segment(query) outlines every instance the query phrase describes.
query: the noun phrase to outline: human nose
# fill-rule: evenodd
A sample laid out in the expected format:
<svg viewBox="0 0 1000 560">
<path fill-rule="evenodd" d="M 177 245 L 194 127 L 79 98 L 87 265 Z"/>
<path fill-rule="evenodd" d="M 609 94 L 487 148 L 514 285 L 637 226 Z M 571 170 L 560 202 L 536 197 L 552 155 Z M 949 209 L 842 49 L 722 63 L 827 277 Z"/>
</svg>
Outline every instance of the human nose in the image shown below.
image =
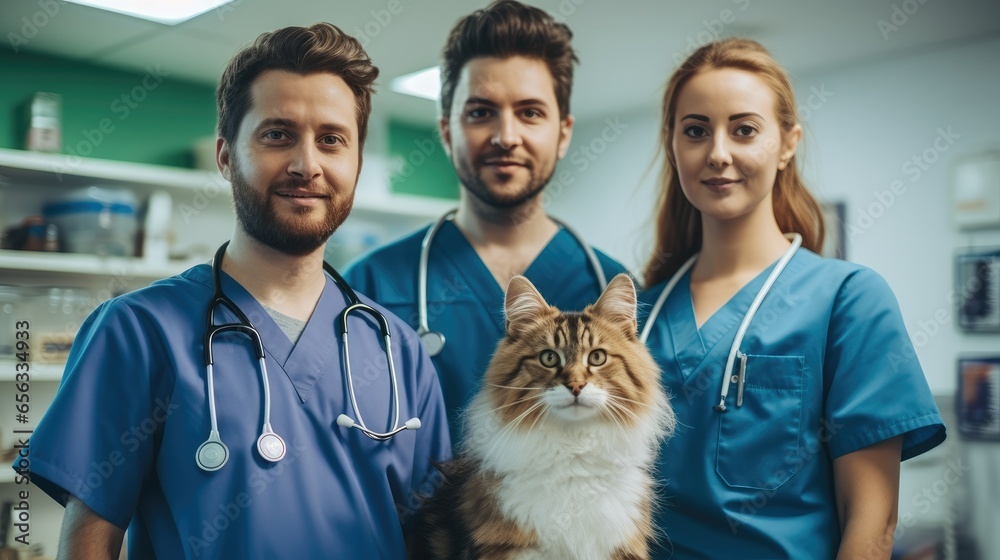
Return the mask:
<svg viewBox="0 0 1000 560">
<path fill-rule="evenodd" d="M 728 139 L 725 134 L 716 134 L 712 141 L 711 148 L 709 153 L 707 162 L 710 167 L 721 168 L 732 164 L 732 157 L 727 144 Z"/>
<path fill-rule="evenodd" d="M 522 140 L 518 122 L 514 115 L 508 114 L 503 114 L 499 117 L 497 128 L 491 140 L 493 144 L 505 150 L 510 150 L 522 143 Z"/>
<path fill-rule="evenodd" d="M 306 142 L 299 145 L 293 152 L 292 159 L 289 163 L 288 170 L 288 174 L 308 181 L 318 178 L 323 172 L 319 163 L 318 148 L 311 143 Z"/>
</svg>

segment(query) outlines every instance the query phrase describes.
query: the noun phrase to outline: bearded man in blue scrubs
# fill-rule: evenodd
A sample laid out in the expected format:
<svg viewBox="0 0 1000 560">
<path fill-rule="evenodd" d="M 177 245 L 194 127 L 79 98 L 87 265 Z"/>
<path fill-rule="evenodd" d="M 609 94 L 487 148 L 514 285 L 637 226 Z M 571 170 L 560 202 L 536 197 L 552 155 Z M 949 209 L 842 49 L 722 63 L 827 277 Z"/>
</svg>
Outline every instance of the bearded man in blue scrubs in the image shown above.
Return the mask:
<svg viewBox="0 0 1000 560">
<path fill-rule="evenodd" d="M 204 264 L 102 304 L 83 325 L 69 359 L 58 395 L 30 441 L 30 479 L 66 507 L 59 558 L 118 558 L 126 528 L 129 532 L 129 557 L 146 559 L 405 558 L 400 512 L 414 508 L 416 495 L 431 492 L 432 461 L 448 459 L 450 448 L 443 398 L 431 361 L 413 330 L 387 312 L 399 392 L 397 410 L 378 324 L 367 315 L 353 312 L 348 318 L 356 409 L 350 399 L 338 322 L 350 299 L 322 269 L 323 245 L 351 211 L 371 105 L 372 84 L 379 74 L 358 42 L 328 23 L 266 32 L 228 64 L 218 90 L 219 130 L 216 161 L 232 185 L 238 224 L 230 244 L 213 265 Z M 208 377 L 205 358 L 206 311 L 215 308 L 214 324 L 238 322 L 236 311 L 214 301 L 215 272 L 223 292 L 258 330 L 269 375 L 266 384 L 253 341 L 243 332 L 221 332 L 212 342 L 214 376 Z M 379 442 L 336 421 L 343 412 L 357 421 L 359 410 L 376 432 L 390 423 L 395 408 L 400 419 L 419 418 L 424 426 Z M 259 435 L 272 431 L 285 438 L 285 445 L 255 445 Z M 209 437 L 224 441 L 230 451 L 212 453 L 199 448 Z"/>
<path fill-rule="evenodd" d="M 427 328 L 444 336 L 444 347 L 433 359 L 441 380 L 454 442 L 460 435 L 461 413 L 476 392 L 495 347 L 504 332 L 503 293 L 512 275 L 524 275 L 538 288 L 548 303 L 564 310 L 580 310 L 597 299 L 602 290 L 596 267 L 609 279 L 626 269 L 600 252 L 592 263 L 581 240 L 545 214 L 542 194 L 570 143 L 574 121 L 569 106 L 575 55 L 571 45 L 572 31 L 541 10 L 510 0 L 501 0 L 460 20 L 451 32 L 443 53 L 440 136 L 462 186 L 455 219 L 444 221 L 429 245 L 427 275 Z M 426 228 L 368 254 L 349 267 L 346 277 L 358 290 L 375 299 L 417 329 L 420 323 L 418 278 L 421 244 L 429 232 Z"/>
</svg>

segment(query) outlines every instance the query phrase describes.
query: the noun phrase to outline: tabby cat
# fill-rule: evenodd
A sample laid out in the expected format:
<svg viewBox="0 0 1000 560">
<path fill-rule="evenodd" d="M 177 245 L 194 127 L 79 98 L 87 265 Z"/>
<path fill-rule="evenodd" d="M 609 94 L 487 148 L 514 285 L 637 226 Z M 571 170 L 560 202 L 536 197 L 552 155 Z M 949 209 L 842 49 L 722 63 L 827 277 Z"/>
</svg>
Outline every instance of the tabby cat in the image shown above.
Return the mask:
<svg viewBox="0 0 1000 560">
<path fill-rule="evenodd" d="M 500 341 L 484 377 L 483 386 L 465 417 L 465 439 L 457 458 L 441 466 L 442 484 L 413 520 L 411 559 L 545 560 L 646 560 L 651 537 L 652 480 L 649 472 L 661 439 L 671 433 L 676 421 L 660 382 L 660 371 L 637 335 L 635 287 L 627 274 L 615 276 L 597 302 L 581 312 L 562 312 L 548 305 L 527 278 L 513 277 L 505 296 L 506 337 Z"/>
</svg>

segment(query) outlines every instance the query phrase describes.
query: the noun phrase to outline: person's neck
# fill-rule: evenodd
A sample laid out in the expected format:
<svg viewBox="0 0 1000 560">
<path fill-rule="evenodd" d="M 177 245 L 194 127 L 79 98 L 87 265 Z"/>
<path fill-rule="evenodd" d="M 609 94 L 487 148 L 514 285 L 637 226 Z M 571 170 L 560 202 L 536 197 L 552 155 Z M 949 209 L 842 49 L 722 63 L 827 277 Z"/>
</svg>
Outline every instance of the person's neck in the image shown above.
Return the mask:
<svg viewBox="0 0 1000 560">
<path fill-rule="evenodd" d="M 702 248 L 692 274 L 692 280 L 702 280 L 713 278 L 756 275 L 781 257 L 788 249 L 790 242 L 780 230 L 772 214 L 762 216 L 749 216 L 739 219 L 720 221 L 702 218 Z"/>
<path fill-rule="evenodd" d="M 539 196 L 519 206 L 511 208 L 498 208 L 487 205 L 463 190 L 458 211 L 455 217 L 455 223 L 501 288 L 505 289 L 511 277 L 523 274 L 558 232 L 559 226 L 546 215 Z"/>
<path fill-rule="evenodd" d="M 323 270 L 323 246 L 304 256 L 289 255 L 264 245 L 237 228 L 227 249 L 222 269 L 237 281 L 261 304 L 291 317 L 301 320 L 308 320 L 319 300 L 326 282 Z"/>
<path fill-rule="evenodd" d="M 514 249 L 538 245 L 542 247 L 558 232 L 558 225 L 545 214 L 540 195 L 517 207 L 507 208 L 500 208 L 487 205 L 474 196 L 463 190 L 460 197 L 459 207 L 454 220 L 457 227 L 474 247 L 486 247 Z"/>
</svg>

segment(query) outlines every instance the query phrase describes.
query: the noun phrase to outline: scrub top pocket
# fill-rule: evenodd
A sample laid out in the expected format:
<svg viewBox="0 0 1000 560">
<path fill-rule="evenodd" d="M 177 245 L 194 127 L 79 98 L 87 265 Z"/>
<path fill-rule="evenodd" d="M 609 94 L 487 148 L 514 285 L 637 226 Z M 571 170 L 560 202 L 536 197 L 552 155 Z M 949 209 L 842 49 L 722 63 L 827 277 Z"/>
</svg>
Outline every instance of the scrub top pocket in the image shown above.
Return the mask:
<svg viewBox="0 0 1000 560">
<path fill-rule="evenodd" d="M 773 356 L 748 354 L 747 358 L 742 407 L 736 407 L 736 395 L 738 388 L 735 383 L 730 386 L 726 413 L 717 413 L 720 417 L 716 472 L 729 487 L 765 490 L 776 490 L 796 473 L 798 451 L 803 410 L 804 356 Z M 739 373 L 738 360 L 733 373 Z"/>
</svg>

